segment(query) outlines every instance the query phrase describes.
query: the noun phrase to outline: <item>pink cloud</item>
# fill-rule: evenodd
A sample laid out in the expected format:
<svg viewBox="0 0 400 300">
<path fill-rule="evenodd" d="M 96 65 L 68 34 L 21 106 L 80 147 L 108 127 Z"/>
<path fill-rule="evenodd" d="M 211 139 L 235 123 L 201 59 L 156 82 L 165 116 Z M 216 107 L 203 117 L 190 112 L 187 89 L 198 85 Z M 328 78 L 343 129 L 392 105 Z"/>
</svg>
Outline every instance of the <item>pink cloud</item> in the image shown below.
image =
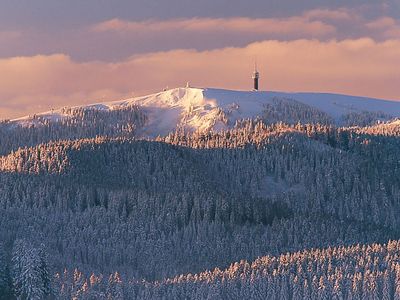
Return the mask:
<svg viewBox="0 0 400 300">
<path fill-rule="evenodd" d="M 385 38 L 400 38 L 400 23 L 399 23 L 394 19 L 390 17 L 383 17 L 367 23 L 366 27 L 373 31 L 378 32 Z"/>
<path fill-rule="evenodd" d="M 15 39 L 20 37 L 23 34 L 19 31 L 0 31 L 0 40 L 3 41 Z"/>
<path fill-rule="evenodd" d="M 304 12 L 304 16 L 311 20 L 327 20 L 342 21 L 346 21 L 353 20 L 356 14 L 357 15 L 358 15 L 346 8 L 343 8 L 334 10 L 330 9 L 316 9 Z"/>
<path fill-rule="evenodd" d="M 176 34 L 180 32 L 206 33 L 211 32 L 232 32 L 238 34 L 244 33 L 261 34 L 272 34 L 276 33 L 285 34 L 315 36 L 325 36 L 335 32 L 335 28 L 320 21 L 311 21 L 303 17 L 291 17 L 282 19 L 268 18 L 261 19 L 239 18 L 205 18 L 177 19 L 164 21 L 154 20 L 139 22 L 128 21 L 117 19 L 109 20 L 95 25 L 91 28 L 95 32 L 141 33 L 151 34 L 153 32 L 173 32 Z"/>
<path fill-rule="evenodd" d="M 307 11 L 299 15 L 283 18 L 258 18 L 254 19 L 238 17 L 230 18 L 200 18 L 161 20 L 150 20 L 139 22 L 117 19 L 112 19 L 87 27 L 76 28 L 72 31 L 61 32 L 38 30 L 34 28 L 18 31 L 0 31 L 0 56 L 7 57 L 18 55 L 28 56 L 38 54 L 65 53 L 76 59 L 83 61 L 96 59 L 110 61 L 117 61 L 135 54 L 175 49 L 192 48 L 200 51 L 233 46 L 240 47 L 257 41 L 272 40 L 289 41 L 301 39 L 317 39 L 321 41 L 353 39 L 367 37 L 379 41 L 391 39 L 398 39 L 400 35 L 400 26 L 398 21 L 382 14 L 383 17 L 373 20 L 367 16 L 373 11 L 377 11 L 380 6 L 368 6 L 364 7 L 331 9 L 318 9 Z"/>
<path fill-rule="evenodd" d="M 373 29 L 386 29 L 391 27 L 396 26 L 396 22 L 393 18 L 389 17 L 382 17 L 366 24 L 367 27 Z"/>
<path fill-rule="evenodd" d="M 297 91 L 318 91 L 362 95 L 382 98 L 399 99 L 400 91 L 400 71 L 398 67 L 400 48 L 400 40 L 391 40 L 380 42 L 367 38 L 350 40 L 322 42 L 317 40 L 265 41 L 250 44 L 244 47 L 232 47 L 207 51 L 185 50 L 177 50 L 137 55 L 116 63 L 94 62 L 79 63 L 64 55 L 21 57 L 0 60 L 0 74 L 8 74 L 0 82 L 0 118 L 8 118 L 58 107 L 116 99 L 131 96 L 133 91 L 137 95 L 160 91 L 167 85 L 171 87 L 183 86 L 187 80 L 196 86 L 213 86 L 232 89 L 249 89 L 251 85 L 251 75 L 254 58 L 257 57 L 261 75 L 261 88 L 268 90 Z"/>
</svg>

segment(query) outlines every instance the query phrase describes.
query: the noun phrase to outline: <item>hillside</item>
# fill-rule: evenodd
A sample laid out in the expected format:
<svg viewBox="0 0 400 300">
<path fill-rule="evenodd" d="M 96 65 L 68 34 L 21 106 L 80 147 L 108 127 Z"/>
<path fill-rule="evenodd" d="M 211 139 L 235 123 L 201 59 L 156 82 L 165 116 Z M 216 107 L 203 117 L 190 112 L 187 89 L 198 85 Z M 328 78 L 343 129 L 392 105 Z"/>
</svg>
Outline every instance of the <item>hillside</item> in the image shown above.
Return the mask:
<svg viewBox="0 0 400 300">
<path fill-rule="evenodd" d="M 270 123 L 279 121 L 292 123 L 301 122 L 307 122 L 334 123 L 340 125 L 367 125 L 378 120 L 388 120 L 395 117 L 400 117 L 400 102 L 334 94 L 318 93 L 297 93 L 238 91 L 208 88 L 177 88 L 150 95 L 118 101 L 61 109 L 12 120 L 11 124 L 25 126 L 38 125 L 47 121 L 52 122 L 58 122 L 73 117 L 75 111 L 86 110 L 94 110 L 104 112 L 114 112 L 134 106 L 140 108 L 146 117 L 146 121 L 138 134 L 153 137 L 167 134 L 178 129 L 189 131 L 199 131 L 218 130 L 232 128 L 238 120 L 261 118 Z"/>
<path fill-rule="evenodd" d="M 35 285 L 39 295 L 53 295 L 58 299 L 226 299 L 290 299 L 371 298 L 398 299 L 400 289 L 398 247 L 400 236 L 400 156 L 399 121 L 387 115 L 395 116 L 398 103 L 333 95 L 290 94 L 295 100 L 279 92 L 279 98 L 268 92 L 244 92 L 190 88 L 172 90 L 149 96 L 110 103 L 65 109 L 0 123 L 0 299 L 14 299 L 21 286 L 28 289 Z M 327 99 L 323 106 L 319 99 Z"/>
<path fill-rule="evenodd" d="M 69 273 L 59 274 L 59 283 L 69 283 L 68 288 L 63 291 L 63 296 L 70 297 L 82 294 L 89 297 L 99 297 L 102 284 L 107 287 L 105 294 L 110 296 L 123 295 L 124 291 L 131 291 L 136 299 L 178 299 L 182 298 L 197 299 L 336 299 L 398 299 L 400 295 L 400 241 L 390 241 L 386 244 L 355 245 L 348 247 L 331 247 L 324 249 L 309 249 L 293 253 L 286 253 L 279 256 L 264 256 L 252 261 L 243 260 L 233 263 L 226 269 L 215 269 L 195 274 L 185 274 L 155 282 L 130 282 L 117 273 L 111 274 L 107 284 L 97 274 L 92 274 L 90 278 L 79 272 L 75 273 L 74 280 Z M 89 285 L 90 281 L 95 283 Z"/>
<path fill-rule="evenodd" d="M 172 134 L 159 141 L 139 141 L 134 139 L 110 138 L 52 142 L 19 150 L 0 158 L 0 205 L 3 217 L 0 225 L 8 230 L 0 231 L 2 240 L 11 245 L 14 237 L 43 240 L 48 246 L 52 263 L 56 270 L 74 267 L 105 273 L 116 271 L 136 278 L 157 279 L 217 267 L 224 268 L 232 262 L 244 259 L 251 260 L 266 254 L 277 255 L 286 251 L 297 251 L 305 248 L 378 242 L 399 238 L 398 226 L 399 202 L 399 168 L 393 168 L 393 162 L 399 161 L 398 138 L 358 135 L 326 126 L 270 125 L 248 122 L 239 128 L 220 133 L 191 135 Z M 100 242 L 102 251 L 98 252 Z"/>
</svg>

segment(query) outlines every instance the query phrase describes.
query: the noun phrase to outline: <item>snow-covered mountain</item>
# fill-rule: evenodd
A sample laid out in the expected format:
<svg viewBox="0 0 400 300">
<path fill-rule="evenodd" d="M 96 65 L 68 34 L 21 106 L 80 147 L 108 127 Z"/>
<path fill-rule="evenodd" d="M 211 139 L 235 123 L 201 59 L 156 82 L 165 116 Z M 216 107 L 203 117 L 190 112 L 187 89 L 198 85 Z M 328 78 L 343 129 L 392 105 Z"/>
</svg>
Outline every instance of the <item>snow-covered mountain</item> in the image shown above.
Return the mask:
<svg viewBox="0 0 400 300">
<path fill-rule="evenodd" d="M 245 92 L 211 89 L 179 88 L 143 97 L 93 105 L 67 108 L 0 123 L 0 299 L 28 298 L 87 299 L 201 299 L 400 299 L 399 255 L 400 247 L 400 161 L 400 135 L 399 102 L 326 94 L 294 94 L 270 92 Z M 238 120 L 258 117 L 265 122 L 237 122 L 238 127 L 226 131 L 203 134 L 180 132 L 154 139 L 137 137 L 164 134 L 177 128 L 200 130 L 230 128 Z M 268 124 L 277 121 L 323 123 L 307 125 Z M 32 298 L 24 291 L 38 291 Z M 343 124 L 343 129 L 330 124 Z"/>
<path fill-rule="evenodd" d="M 376 120 L 381 119 L 386 120 L 400 116 L 400 102 L 344 95 L 323 93 L 291 93 L 260 91 L 239 91 L 209 88 L 176 88 L 154 94 L 118 101 L 95 104 L 85 106 L 73 107 L 73 109 L 90 109 L 106 111 L 113 111 L 126 108 L 135 105 L 141 108 L 147 117 L 147 121 L 140 133 L 145 136 L 164 135 L 179 128 L 191 131 L 200 130 L 219 130 L 233 126 L 238 119 L 253 119 L 259 117 L 268 120 L 294 121 L 302 120 L 303 116 L 308 116 L 304 121 L 308 121 L 315 115 L 329 119 L 338 124 L 345 123 L 352 119 L 368 116 L 368 120 Z M 56 122 L 71 117 L 71 111 L 65 108 L 12 120 L 11 123 L 27 126 L 34 124 L 39 124 L 45 120 Z"/>
</svg>

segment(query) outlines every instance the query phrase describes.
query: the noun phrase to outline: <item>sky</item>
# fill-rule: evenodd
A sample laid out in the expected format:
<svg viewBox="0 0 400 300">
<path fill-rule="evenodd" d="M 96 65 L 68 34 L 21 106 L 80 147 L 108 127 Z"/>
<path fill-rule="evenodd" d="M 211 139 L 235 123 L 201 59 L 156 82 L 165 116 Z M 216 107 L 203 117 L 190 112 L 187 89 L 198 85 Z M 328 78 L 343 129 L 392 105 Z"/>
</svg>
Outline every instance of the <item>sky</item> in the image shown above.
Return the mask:
<svg viewBox="0 0 400 300">
<path fill-rule="evenodd" d="M 352 0 L 317 1 L 313 0 L 197 0 L 120 0 L 116 1 L 104 0 L 0 0 L 0 119 L 12 118 L 60 107 L 114 100 L 158 92 L 165 88 L 183 86 L 188 82 L 193 86 L 247 90 L 251 88 L 251 74 L 256 60 L 261 74 L 260 86 L 263 90 L 307 92 L 329 92 L 400 100 L 400 0 Z"/>
</svg>

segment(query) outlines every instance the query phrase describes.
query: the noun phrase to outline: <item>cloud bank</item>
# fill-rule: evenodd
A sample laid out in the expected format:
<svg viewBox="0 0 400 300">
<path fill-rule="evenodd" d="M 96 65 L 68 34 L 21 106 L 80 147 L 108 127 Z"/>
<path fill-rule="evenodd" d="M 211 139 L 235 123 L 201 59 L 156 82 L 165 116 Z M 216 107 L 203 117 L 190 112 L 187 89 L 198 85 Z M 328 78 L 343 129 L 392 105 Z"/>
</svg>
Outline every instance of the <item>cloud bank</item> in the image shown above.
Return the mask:
<svg viewBox="0 0 400 300">
<path fill-rule="evenodd" d="M 336 31 L 334 27 L 317 20 L 313 21 L 305 17 L 292 17 L 283 19 L 269 18 L 260 19 L 242 18 L 202 18 L 180 19 L 161 21 L 153 20 L 140 22 L 136 22 L 114 19 L 99 23 L 92 27 L 93 32 L 115 32 L 123 34 L 145 33 L 148 35 L 159 33 L 167 34 L 173 32 L 189 32 L 195 34 L 203 33 L 204 34 L 230 33 L 241 34 L 259 34 L 263 35 L 276 34 L 280 34 L 292 36 L 323 36 L 334 33 Z"/>
<path fill-rule="evenodd" d="M 399 62 L 400 40 L 375 41 L 370 38 L 325 41 L 302 39 L 287 41 L 270 40 L 251 43 L 243 47 L 229 47 L 218 49 L 201 51 L 189 49 L 156 52 L 138 55 L 116 62 L 78 62 L 64 54 L 9 58 L 0 60 L 0 74 L 7 74 L 0 82 L 0 118 L 11 118 L 26 114 L 63 106 L 102 101 L 159 91 L 166 87 L 183 86 L 187 80 L 194 86 L 211 86 L 238 89 L 250 89 L 251 83 L 252 62 L 257 58 L 261 74 L 261 88 L 265 90 L 304 91 L 318 91 L 362 95 L 381 98 L 400 99 L 400 70 L 395 62 Z"/>
<path fill-rule="evenodd" d="M 261 18 L 235 17 L 218 18 L 208 17 L 164 19 L 148 19 L 144 21 L 136 21 L 117 17 L 82 25 L 58 30 L 31 28 L 21 28 L 17 31 L 0 31 L 0 57 L 29 56 L 40 54 L 66 53 L 76 60 L 80 61 L 97 60 L 118 62 L 133 55 L 138 54 L 179 49 L 194 49 L 201 51 L 229 47 L 243 47 L 253 42 L 268 40 L 290 41 L 300 39 L 317 39 L 321 41 L 353 39 L 368 37 L 376 41 L 383 41 L 389 39 L 398 39 L 400 35 L 400 22 L 396 19 L 384 14 L 377 14 L 377 8 L 351 8 L 325 9 L 313 9 L 294 16 L 274 18 L 270 17 Z"/>
</svg>

